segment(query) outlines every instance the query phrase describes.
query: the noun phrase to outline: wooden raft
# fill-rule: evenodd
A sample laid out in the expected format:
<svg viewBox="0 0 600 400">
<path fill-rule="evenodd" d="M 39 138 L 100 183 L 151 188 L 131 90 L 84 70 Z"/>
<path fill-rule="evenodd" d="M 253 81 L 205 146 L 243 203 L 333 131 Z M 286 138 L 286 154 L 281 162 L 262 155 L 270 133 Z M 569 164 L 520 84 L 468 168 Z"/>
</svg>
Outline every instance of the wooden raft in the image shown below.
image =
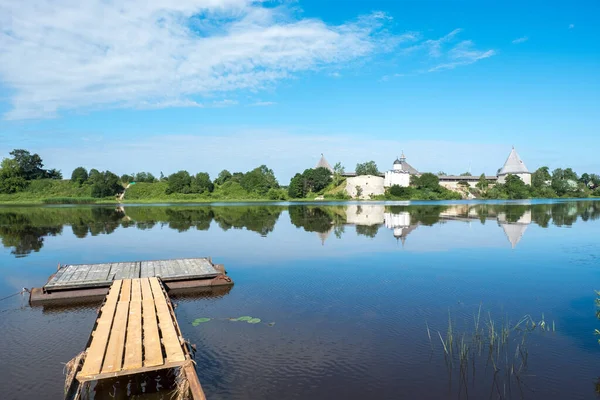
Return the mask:
<svg viewBox="0 0 600 400">
<path fill-rule="evenodd" d="M 85 353 L 85 359 L 76 379 L 80 382 L 109 378 L 177 367 L 181 367 L 189 380 L 191 389 L 196 388 L 197 394 L 194 398 L 205 398 L 176 320 L 171 303 L 160 281 L 155 277 L 146 278 L 115 280 L 111 286 L 97 320 Z"/>
<path fill-rule="evenodd" d="M 180 259 L 145 261 L 92 264 L 68 265 L 61 266 L 58 270 L 43 287 L 44 292 L 63 290 L 102 287 L 109 287 L 114 281 L 119 280 L 152 277 L 160 277 L 164 282 L 173 281 L 213 278 L 223 273 L 214 267 L 215 266 L 209 258 L 193 258 L 189 259 Z"/>
</svg>

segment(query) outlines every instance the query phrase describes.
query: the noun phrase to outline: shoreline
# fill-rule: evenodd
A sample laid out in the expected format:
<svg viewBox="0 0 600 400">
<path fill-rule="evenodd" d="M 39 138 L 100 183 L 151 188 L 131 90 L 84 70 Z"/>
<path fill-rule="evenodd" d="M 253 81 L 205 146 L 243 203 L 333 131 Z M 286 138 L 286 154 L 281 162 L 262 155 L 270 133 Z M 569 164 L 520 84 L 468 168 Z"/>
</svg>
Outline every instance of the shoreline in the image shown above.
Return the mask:
<svg viewBox="0 0 600 400">
<path fill-rule="evenodd" d="M 46 202 L 48 199 L 18 201 L 4 201 L 0 200 L 0 207 L 11 206 L 114 206 L 159 205 L 163 206 L 174 205 L 187 205 L 256 204 L 278 205 L 293 204 L 311 204 L 320 205 L 333 203 L 334 204 L 352 204 L 356 203 L 375 204 L 395 203 L 428 204 L 453 203 L 459 204 L 470 203 L 515 203 L 545 201 L 582 201 L 586 200 L 598 201 L 600 198 L 595 196 L 578 198 L 569 197 L 561 198 L 538 198 L 516 199 L 482 199 L 440 200 L 398 199 L 352 199 L 348 200 L 332 199 L 322 199 L 318 200 L 310 199 L 296 199 L 282 200 L 260 199 L 153 199 L 122 201 L 101 199 L 95 202 L 73 203 L 56 203 Z"/>
</svg>

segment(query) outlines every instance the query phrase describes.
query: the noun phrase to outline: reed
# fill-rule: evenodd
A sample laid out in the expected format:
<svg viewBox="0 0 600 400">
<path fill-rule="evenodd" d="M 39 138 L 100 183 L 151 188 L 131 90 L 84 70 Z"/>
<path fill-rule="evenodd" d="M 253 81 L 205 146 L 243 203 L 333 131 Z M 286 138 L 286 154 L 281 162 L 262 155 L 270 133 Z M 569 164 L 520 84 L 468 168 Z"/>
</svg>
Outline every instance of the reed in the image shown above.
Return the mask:
<svg viewBox="0 0 600 400">
<path fill-rule="evenodd" d="M 519 319 L 516 324 L 511 324 L 509 318 L 495 319 L 489 311 L 486 318 L 482 320 L 482 303 L 473 315 L 473 325 L 464 332 L 459 332 L 456 325 L 456 320 L 448 313 L 448 325 L 445 335 L 437 330 L 449 374 L 449 380 L 454 379 L 450 371 L 457 367 L 459 371 L 458 379 L 459 387 L 459 396 L 464 393 L 468 398 L 468 387 L 482 381 L 482 377 L 476 377 L 476 370 L 490 371 L 491 376 L 491 397 L 502 399 L 510 398 L 515 386 L 522 395 L 528 364 L 529 353 L 526 339 L 534 332 L 555 332 L 556 328 L 554 321 L 548 323 L 543 313 L 540 319 L 535 319 L 530 315 L 526 315 Z M 431 339 L 431 328 L 426 322 L 427 334 L 433 350 L 435 345 Z"/>
</svg>

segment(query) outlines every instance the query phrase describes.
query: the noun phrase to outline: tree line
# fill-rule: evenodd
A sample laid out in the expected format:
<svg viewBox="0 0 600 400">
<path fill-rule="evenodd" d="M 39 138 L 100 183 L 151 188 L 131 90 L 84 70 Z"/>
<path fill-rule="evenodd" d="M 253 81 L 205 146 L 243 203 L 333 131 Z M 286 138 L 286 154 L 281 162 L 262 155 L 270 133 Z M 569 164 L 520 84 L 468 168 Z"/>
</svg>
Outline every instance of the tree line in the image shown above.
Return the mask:
<svg viewBox="0 0 600 400">
<path fill-rule="evenodd" d="M 184 169 L 165 177 L 161 171 L 159 179 L 149 172 L 118 175 L 108 170 L 102 171 L 80 167 L 73 169 L 70 180 L 72 184 L 82 188 L 94 198 L 107 198 L 121 194 L 129 183 L 163 183 L 165 194 L 198 195 L 231 198 L 264 198 L 275 200 L 310 198 L 325 194 L 329 198 L 347 199 L 347 194 L 340 186 L 344 181 L 345 168 L 338 161 L 333 168 L 333 173 L 325 168 L 310 168 L 294 175 L 287 187 L 281 187 L 272 170 L 264 164 L 245 173 L 222 170 L 213 181 L 207 172 L 190 173 Z M 570 168 L 558 168 L 550 172 L 549 167 L 541 167 L 532 174 L 531 185 L 526 185 L 517 175 L 509 175 L 504 183 L 491 186 L 483 173 L 474 188 L 470 188 L 467 181 L 458 182 L 479 197 L 494 199 L 544 198 L 600 196 L 600 175 L 586 172 L 580 176 Z M 0 164 L 0 193 L 15 193 L 26 190 L 31 181 L 47 179 L 56 180 L 64 179 L 60 170 L 46 169 L 40 156 L 23 149 L 15 149 Z M 384 198 L 437 200 L 457 198 L 457 194 L 439 185 L 439 174 L 424 173 L 419 176 L 411 176 L 410 187 L 393 186 L 386 191 Z M 374 160 L 356 164 L 356 175 L 381 175 Z"/>
</svg>

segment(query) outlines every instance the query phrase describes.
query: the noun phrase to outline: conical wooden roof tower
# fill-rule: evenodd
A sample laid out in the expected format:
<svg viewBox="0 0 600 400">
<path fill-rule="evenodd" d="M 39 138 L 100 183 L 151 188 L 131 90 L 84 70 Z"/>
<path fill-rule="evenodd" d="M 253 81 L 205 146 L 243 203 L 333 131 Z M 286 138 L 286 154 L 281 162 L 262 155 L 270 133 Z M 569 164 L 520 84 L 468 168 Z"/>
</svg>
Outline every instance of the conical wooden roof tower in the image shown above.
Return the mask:
<svg viewBox="0 0 600 400">
<path fill-rule="evenodd" d="M 315 168 L 325 168 L 329 170 L 332 174 L 334 172 L 333 169 L 325 158 L 323 154 L 324 153 L 321 153 L 321 157 Z"/>
</svg>

